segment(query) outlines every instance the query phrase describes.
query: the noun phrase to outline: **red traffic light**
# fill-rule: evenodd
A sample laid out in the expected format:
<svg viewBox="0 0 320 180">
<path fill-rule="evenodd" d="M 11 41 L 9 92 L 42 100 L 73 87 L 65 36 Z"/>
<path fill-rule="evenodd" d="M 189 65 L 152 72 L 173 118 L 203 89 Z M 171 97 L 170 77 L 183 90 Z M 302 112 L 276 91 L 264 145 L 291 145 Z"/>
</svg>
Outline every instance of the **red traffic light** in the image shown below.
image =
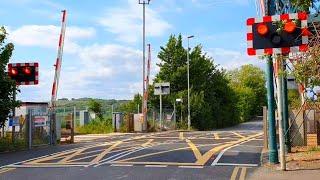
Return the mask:
<svg viewBox="0 0 320 180">
<path fill-rule="evenodd" d="M 23 68 L 23 70 L 24 74 L 29 75 L 31 74 L 31 70 L 30 67 L 27 67 Z"/>
<path fill-rule="evenodd" d="M 12 76 L 16 76 L 18 74 L 18 70 L 16 68 L 12 68 L 10 72 L 11 77 Z"/>
<path fill-rule="evenodd" d="M 262 23 L 257 26 L 257 30 L 258 34 L 260 34 L 262 36 L 266 35 L 269 31 L 268 26 L 266 24 Z"/>
<path fill-rule="evenodd" d="M 284 26 L 284 30 L 288 33 L 293 33 L 296 29 L 296 24 L 294 22 L 291 21 L 287 22 Z"/>
</svg>

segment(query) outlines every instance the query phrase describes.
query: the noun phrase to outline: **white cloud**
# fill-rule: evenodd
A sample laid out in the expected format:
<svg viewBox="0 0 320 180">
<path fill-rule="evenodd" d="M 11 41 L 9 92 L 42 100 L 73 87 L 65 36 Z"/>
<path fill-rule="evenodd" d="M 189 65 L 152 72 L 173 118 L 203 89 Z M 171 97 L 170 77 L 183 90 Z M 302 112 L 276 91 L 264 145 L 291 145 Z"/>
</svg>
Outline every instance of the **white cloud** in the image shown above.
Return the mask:
<svg viewBox="0 0 320 180">
<path fill-rule="evenodd" d="M 9 30 L 9 40 L 18 45 L 25 46 L 34 46 L 50 48 L 57 48 L 60 31 L 60 27 L 52 25 L 25 25 L 13 30 Z M 95 29 L 91 28 L 83 28 L 71 26 L 72 27 L 67 27 L 66 31 L 65 48 L 65 52 L 70 53 L 75 53 L 80 48 L 76 41 L 82 39 L 87 39 L 95 36 Z"/>
<path fill-rule="evenodd" d="M 212 48 L 208 50 L 208 55 L 213 58 L 215 63 L 218 64 L 225 69 L 229 70 L 240 67 L 241 66 L 247 64 L 252 64 L 260 67 L 261 68 L 265 67 L 264 66 L 264 62 L 261 60 L 255 57 L 251 57 L 245 54 L 247 53 L 243 52 L 242 52 L 225 49 L 219 48 Z"/>
<path fill-rule="evenodd" d="M 124 7 L 108 8 L 105 15 L 98 20 L 99 24 L 105 27 L 106 30 L 117 35 L 119 40 L 123 42 L 132 43 L 136 42 L 141 36 L 142 32 L 142 6 L 138 4 L 136 0 L 128 0 L 128 6 Z M 164 34 L 167 30 L 171 28 L 171 25 L 160 17 L 160 16 L 156 11 L 151 9 L 147 5 L 146 12 L 146 35 L 151 37 L 160 36 Z"/>
</svg>

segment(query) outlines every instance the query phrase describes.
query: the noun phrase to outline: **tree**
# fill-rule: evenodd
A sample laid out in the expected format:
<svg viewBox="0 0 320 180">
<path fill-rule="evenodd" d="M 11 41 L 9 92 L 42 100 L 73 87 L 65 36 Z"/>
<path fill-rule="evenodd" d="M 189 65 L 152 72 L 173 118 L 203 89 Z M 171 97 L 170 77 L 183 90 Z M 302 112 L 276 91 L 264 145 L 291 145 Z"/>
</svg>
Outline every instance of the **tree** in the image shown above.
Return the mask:
<svg viewBox="0 0 320 180">
<path fill-rule="evenodd" d="M 236 93 L 237 97 L 237 107 L 243 121 L 248 120 L 252 117 L 262 113 L 262 108 L 266 103 L 266 89 L 265 84 L 266 82 L 263 70 L 258 67 L 251 65 L 244 65 L 239 68 L 231 71 L 229 71 L 230 85 Z"/>
<path fill-rule="evenodd" d="M 121 105 L 119 109 L 120 109 L 120 111 L 127 113 L 137 113 L 138 105 L 139 107 L 139 112 L 141 112 L 142 107 L 141 103 L 142 105 L 142 96 L 140 94 L 136 94 L 135 96 L 134 94 L 134 99 L 126 103 Z"/>
<path fill-rule="evenodd" d="M 14 49 L 14 44 L 10 43 L 5 44 L 6 37 L 7 35 L 6 31 L 4 27 L 0 27 L 0 127 L 3 127 L 6 121 L 11 110 L 20 105 L 19 101 L 15 101 L 13 97 L 14 91 L 17 91 L 16 86 L 14 81 L 9 78 L 6 72 L 6 67 L 12 55 L 12 53 Z"/>
<path fill-rule="evenodd" d="M 234 94 L 232 90 L 228 85 L 228 80 L 225 72 L 213 63 L 213 59 L 202 52 L 202 46 L 200 44 L 190 51 L 190 75 L 191 97 L 190 101 L 191 107 L 191 123 L 194 128 L 201 130 L 210 130 L 213 128 L 228 126 L 238 122 L 235 110 L 235 102 L 233 98 Z M 187 51 L 182 44 L 182 35 L 177 36 L 171 35 L 168 42 L 165 47 L 160 47 L 161 51 L 159 52 L 158 57 L 162 62 L 157 65 L 160 67 L 160 71 L 156 76 L 154 82 L 171 82 L 171 94 L 163 97 L 163 104 L 168 105 L 172 107 L 176 98 L 183 98 L 183 102 L 187 103 Z M 150 93 L 150 102 L 153 107 L 158 107 L 159 97 Z M 184 113 L 188 112 L 185 104 L 183 108 Z"/>
<path fill-rule="evenodd" d="M 88 104 L 89 108 L 89 110 L 93 112 L 97 115 L 100 120 L 103 120 L 102 105 L 102 104 L 97 101 L 93 99 L 90 99 Z"/>
</svg>

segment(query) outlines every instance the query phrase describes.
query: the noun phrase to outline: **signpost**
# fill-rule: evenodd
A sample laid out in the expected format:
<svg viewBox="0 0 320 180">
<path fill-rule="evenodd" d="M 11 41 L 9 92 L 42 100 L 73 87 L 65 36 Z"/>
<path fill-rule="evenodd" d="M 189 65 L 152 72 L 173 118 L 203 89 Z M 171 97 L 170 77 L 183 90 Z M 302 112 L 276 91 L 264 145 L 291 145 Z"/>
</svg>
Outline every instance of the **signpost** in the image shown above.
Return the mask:
<svg viewBox="0 0 320 180">
<path fill-rule="evenodd" d="M 166 95 L 170 94 L 170 83 L 166 82 L 164 83 L 156 83 L 154 89 L 154 95 L 159 95 L 160 97 L 160 114 L 159 118 L 160 122 L 160 132 L 162 129 L 162 95 Z"/>
</svg>

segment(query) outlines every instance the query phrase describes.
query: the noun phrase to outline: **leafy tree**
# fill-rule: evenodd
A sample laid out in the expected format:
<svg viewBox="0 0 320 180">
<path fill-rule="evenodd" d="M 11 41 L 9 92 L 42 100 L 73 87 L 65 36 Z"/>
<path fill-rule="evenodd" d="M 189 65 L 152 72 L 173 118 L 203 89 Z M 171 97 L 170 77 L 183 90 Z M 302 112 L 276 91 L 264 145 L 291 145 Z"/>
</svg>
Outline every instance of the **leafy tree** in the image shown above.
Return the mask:
<svg viewBox="0 0 320 180">
<path fill-rule="evenodd" d="M 191 114 L 192 126 L 197 129 L 202 130 L 209 130 L 213 128 L 228 126 L 238 122 L 236 114 L 234 110 L 236 108 L 234 99 L 233 98 L 234 94 L 232 90 L 228 85 L 228 80 L 225 72 L 213 63 L 213 59 L 204 54 L 200 44 L 190 51 L 190 75 L 191 97 L 190 101 L 191 107 Z M 158 65 L 161 71 L 157 74 L 154 82 L 171 82 L 171 94 L 163 97 L 163 104 L 172 106 L 176 98 L 183 98 L 183 102 L 187 103 L 187 51 L 182 44 L 182 35 L 177 36 L 171 35 L 168 42 L 165 47 L 160 47 L 161 51 L 159 52 L 158 57 L 161 61 Z M 151 97 L 150 100 L 152 107 L 158 107 L 159 97 L 150 93 Z M 188 112 L 185 104 L 183 108 L 184 113 Z"/>
<path fill-rule="evenodd" d="M 6 72 L 6 67 L 12 55 L 12 53 L 14 49 L 14 44 L 10 43 L 5 44 L 6 37 L 7 35 L 6 31 L 4 27 L 0 27 L 0 127 L 3 127 L 7 119 L 9 114 L 12 109 L 19 106 L 19 101 L 15 101 L 13 98 L 13 94 L 16 90 L 16 86 L 14 81 L 9 78 Z"/>
<path fill-rule="evenodd" d="M 135 96 L 134 94 L 134 99 L 124 104 L 123 104 L 119 107 L 120 111 L 127 113 L 137 113 L 138 105 L 139 107 L 139 112 L 141 112 L 142 106 L 142 96 L 140 94 L 136 94 Z"/>
<path fill-rule="evenodd" d="M 264 73 L 260 68 L 252 65 L 245 65 L 229 72 L 230 82 L 231 87 L 233 88 L 237 95 L 237 106 L 242 120 L 248 120 L 252 117 L 262 113 L 262 106 L 266 105 L 266 91 L 265 82 L 266 84 Z"/>
<path fill-rule="evenodd" d="M 100 120 L 103 120 L 102 105 L 101 103 L 93 99 L 91 99 L 88 104 L 89 108 L 89 110 L 93 112 L 97 115 Z"/>
</svg>

